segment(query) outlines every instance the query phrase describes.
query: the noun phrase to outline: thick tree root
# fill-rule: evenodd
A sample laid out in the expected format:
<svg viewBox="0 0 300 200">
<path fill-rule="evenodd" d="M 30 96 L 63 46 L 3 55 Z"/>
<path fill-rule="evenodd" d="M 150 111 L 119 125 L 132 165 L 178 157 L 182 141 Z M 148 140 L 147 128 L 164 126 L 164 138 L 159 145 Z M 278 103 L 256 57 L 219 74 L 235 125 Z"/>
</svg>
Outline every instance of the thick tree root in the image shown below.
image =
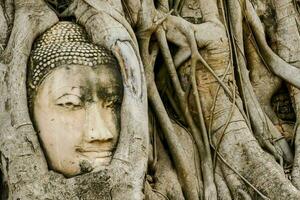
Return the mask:
<svg viewBox="0 0 300 200">
<path fill-rule="evenodd" d="M 237 21 L 236 14 L 233 13 L 233 9 L 239 9 L 242 13 L 239 2 L 236 0 L 229 2 L 232 4 L 229 10 L 231 11 L 230 18 L 231 22 L 230 26 L 232 30 L 232 37 L 235 42 L 233 48 L 235 48 L 236 55 L 238 60 L 238 69 L 240 72 L 239 76 L 241 77 L 240 80 L 244 98 L 246 98 L 242 101 L 246 103 L 246 108 L 247 108 L 253 129 L 253 133 L 258 140 L 262 146 L 274 155 L 276 159 L 282 163 L 282 156 L 284 156 L 284 159 L 290 163 L 292 162 L 293 156 L 286 141 L 282 140 L 278 140 L 278 143 L 273 144 L 273 140 L 281 137 L 280 133 L 274 126 L 269 119 L 265 114 L 260 105 L 256 97 L 254 92 L 248 75 L 249 73 L 246 67 L 246 64 L 244 59 L 245 55 L 244 56 L 243 36 L 241 20 Z"/>
</svg>

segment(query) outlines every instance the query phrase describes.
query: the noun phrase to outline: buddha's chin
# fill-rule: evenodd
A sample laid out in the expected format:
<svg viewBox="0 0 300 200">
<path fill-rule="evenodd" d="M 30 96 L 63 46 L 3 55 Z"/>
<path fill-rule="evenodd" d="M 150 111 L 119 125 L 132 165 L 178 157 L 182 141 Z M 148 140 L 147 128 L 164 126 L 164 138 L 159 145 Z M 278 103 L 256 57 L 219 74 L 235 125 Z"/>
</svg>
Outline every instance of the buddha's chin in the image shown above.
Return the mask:
<svg viewBox="0 0 300 200">
<path fill-rule="evenodd" d="M 93 172 L 95 172 L 105 169 L 110 163 L 112 159 L 111 155 L 110 157 L 100 158 L 96 158 L 93 163 Z"/>
<path fill-rule="evenodd" d="M 61 167 L 63 166 L 58 167 L 52 166 L 50 168 L 57 172 L 63 174 L 65 177 L 70 178 L 71 178 L 78 175 L 93 172 L 97 172 L 105 169 L 110 163 L 112 159 L 112 156 L 107 156 L 105 157 L 100 157 L 87 159 L 86 157 L 82 159 L 77 160 L 77 162 L 73 162 L 73 163 L 74 164 Z"/>
<path fill-rule="evenodd" d="M 108 157 L 103 157 L 88 159 L 82 160 L 79 165 L 80 165 L 81 171 L 81 173 L 96 172 L 105 169 L 110 163 L 112 159 L 112 156 L 106 156 Z"/>
</svg>

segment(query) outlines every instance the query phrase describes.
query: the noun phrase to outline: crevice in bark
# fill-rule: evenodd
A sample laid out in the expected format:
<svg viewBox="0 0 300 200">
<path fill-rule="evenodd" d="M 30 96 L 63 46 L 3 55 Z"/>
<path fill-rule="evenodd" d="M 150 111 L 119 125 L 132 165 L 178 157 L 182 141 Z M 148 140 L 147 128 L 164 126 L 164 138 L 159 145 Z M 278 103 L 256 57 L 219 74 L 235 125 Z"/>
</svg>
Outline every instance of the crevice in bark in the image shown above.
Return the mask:
<svg viewBox="0 0 300 200">
<path fill-rule="evenodd" d="M 8 199 L 9 190 L 9 186 L 8 181 L 7 183 L 9 177 L 5 177 L 4 173 L 3 173 L 5 169 L 6 175 L 9 170 L 9 162 L 8 158 L 6 158 L 1 152 L 0 154 L 1 161 L 0 168 L 0 198 L 1 200 L 5 200 Z"/>
</svg>

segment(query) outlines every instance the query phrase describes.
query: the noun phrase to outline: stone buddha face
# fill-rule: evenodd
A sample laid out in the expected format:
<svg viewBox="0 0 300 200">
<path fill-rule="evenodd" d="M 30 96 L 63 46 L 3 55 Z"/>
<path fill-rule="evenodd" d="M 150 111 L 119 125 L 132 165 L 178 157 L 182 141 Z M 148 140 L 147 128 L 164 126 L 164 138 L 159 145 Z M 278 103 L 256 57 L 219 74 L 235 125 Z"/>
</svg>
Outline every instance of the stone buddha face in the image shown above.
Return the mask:
<svg viewBox="0 0 300 200">
<path fill-rule="evenodd" d="M 30 64 L 28 72 L 28 89 L 30 110 L 50 168 L 65 175 L 65 176 L 70 177 L 86 172 L 97 171 L 108 165 L 111 160 L 116 147 L 120 131 L 120 113 L 123 96 L 123 84 L 121 75 L 116 61 L 113 55 L 106 49 L 93 44 L 89 42 L 83 29 L 78 25 L 71 22 L 60 22 L 48 30 L 37 40 L 30 59 Z"/>
<path fill-rule="evenodd" d="M 69 177 L 85 172 L 98 169 L 109 164 L 112 158 L 115 147 L 117 143 L 120 130 L 120 111 L 123 93 L 122 78 L 116 66 L 104 65 L 100 65 L 93 68 L 81 65 L 73 65 L 64 65 L 57 68 L 46 77 L 39 87 L 33 105 L 33 113 L 37 128 L 39 132 L 39 136 L 50 164 L 51 168 Z"/>
</svg>

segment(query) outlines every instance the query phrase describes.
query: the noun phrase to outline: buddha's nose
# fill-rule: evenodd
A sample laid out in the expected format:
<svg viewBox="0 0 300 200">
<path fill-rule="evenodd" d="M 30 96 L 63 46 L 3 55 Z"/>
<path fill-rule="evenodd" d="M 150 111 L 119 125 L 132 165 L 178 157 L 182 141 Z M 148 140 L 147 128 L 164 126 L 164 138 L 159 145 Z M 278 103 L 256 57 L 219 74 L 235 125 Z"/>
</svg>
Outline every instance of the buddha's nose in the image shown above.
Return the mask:
<svg viewBox="0 0 300 200">
<path fill-rule="evenodd" d="M 87 142 L 102 141 L 107 141 L 113 139 L 113 136 L 106 126 L 100 111 L 101 108 L 98 107 L 96 103 L 92 103 L 94 104 L 89 105 L 86 112 L 86 118 L 84 134 L 84 138 Z"/>
</svg>

